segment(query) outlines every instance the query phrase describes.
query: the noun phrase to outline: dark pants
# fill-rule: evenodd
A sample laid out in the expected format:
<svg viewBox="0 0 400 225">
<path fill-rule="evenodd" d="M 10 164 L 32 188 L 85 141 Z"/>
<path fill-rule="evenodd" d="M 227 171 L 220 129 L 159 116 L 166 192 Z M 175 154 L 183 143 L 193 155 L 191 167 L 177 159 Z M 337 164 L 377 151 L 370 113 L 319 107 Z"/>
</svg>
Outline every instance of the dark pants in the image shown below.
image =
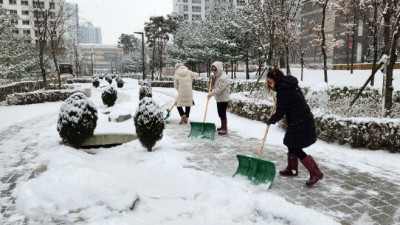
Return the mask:
<svg viewBox="0 0 400 225">
<path fill-rule="evenodd" d="M 221 120 L 225 120 L 227 119 L 226 114 L 227 109 L 228 105 L 228 102 L 217 102 L 217 106 L 218 114 Z"/>
<path fill-rule="evenodd" d="M 302 160 L 307 157 L 307 155 L 303 150 L 302 148 L 288 148 L 290 154 L 295 154 L 297 157 L 298 158 L 301 160 Z"/>
<path fill-rule="evenodd" d="M 192 107 L 185 107 L 185 111 L 184 112 L 183 107 L 177 107 L 178 111 L 180 115 L 181 116 L 186 115 L 186 117 L 189 117 L 190 113 L 190 108 Z"/>
</svg>

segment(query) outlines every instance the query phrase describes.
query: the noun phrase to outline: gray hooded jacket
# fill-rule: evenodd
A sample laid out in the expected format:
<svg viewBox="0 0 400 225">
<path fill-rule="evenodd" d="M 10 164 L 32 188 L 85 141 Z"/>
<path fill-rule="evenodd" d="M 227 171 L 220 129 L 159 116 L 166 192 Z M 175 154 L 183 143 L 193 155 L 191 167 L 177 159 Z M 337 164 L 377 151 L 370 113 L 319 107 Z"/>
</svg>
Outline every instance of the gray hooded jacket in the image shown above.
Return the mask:
<svg viewBox="0 0 400 225">
<path fill-rule="evenodd" d="M 218 61 L 216 61 L 211 65 L 216 67 L 217 68 L 217 72 L 216 76 L 212 76 L 214 80 L 215 78 L 214 84 L 212 87 L 211 95 L 215 97 L 217 103 L 218 102 L 229 102 L 230 88 L 229 78 L 228 77 L 223 70 L 223 66 L 222 62 Z"/>
</svg>

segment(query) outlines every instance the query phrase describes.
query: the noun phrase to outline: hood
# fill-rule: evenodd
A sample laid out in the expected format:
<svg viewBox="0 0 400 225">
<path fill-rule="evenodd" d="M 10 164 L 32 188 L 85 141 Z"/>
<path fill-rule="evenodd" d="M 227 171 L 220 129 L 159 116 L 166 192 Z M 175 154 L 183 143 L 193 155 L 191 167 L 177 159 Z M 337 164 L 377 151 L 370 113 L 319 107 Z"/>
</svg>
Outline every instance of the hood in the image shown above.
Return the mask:
<svg viewBox="0 0 400 225">
<path fill-rule="evenodd" d="M 218 61 L 215 62 L 211 65 L 214 66 L 217 68 L 217 76 L 220 76 L 222 74 L 223 70 L 223 66 L 222 62 Z"/>
<path fill-rule="evenodd" d="M 289 75 L 285 76 L 284 76 L 282 80 L 278 83 L 277 88 L 277 90 L 279 90 L 294 89 L 298 87 L 298 81 L 296 77 Z"/>
<path fill-rule="evenodd" d="M 177 69 L 181 66 L 184 66 L 184 64 L 179 62 L 175 64 L 175 69 Z"/>
<path fill-rule="evenodd" d="M 186 66 L 182 65 L 178 67 L 175 71 L 175 75 L 183 77 L 187 75 L 188 68 Z"/>
</svg>

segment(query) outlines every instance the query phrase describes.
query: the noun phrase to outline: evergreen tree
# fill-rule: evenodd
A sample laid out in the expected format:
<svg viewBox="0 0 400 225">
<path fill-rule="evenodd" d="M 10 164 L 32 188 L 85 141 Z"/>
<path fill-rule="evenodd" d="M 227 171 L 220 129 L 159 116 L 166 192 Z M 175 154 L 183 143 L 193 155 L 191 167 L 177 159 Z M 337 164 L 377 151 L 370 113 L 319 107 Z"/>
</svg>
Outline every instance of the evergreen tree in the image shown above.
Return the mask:
<svg viewBox="0 0 400 225">
<path fill-rule="evenodd" d="M 86 139 L 92 136 L 97 124 L 97 110 L 93 103 L 81 92 L 78 92 L 68 97 L 61 106 L 58 120 L 57 125 L 57 130 L 61 138 L 69 143 L 75 147 L 77 147 L 83 143 Z"/>
<path fill-rule="evenodd" d="M 155 145 L 157 141 L 161 140 L 163 136 L 163 131 L 165 128 L 165 124 L 164 119 L 163 112 L 157 103 L 154 102 L 152 98 L 145 97 L 140 101 L 139 106 L 135 114 L 134 118 L 134 122 L 136 130 L 137 135 L 140 142 L 148 151 L 152 151 L 152 149 Z"/>
</svg>

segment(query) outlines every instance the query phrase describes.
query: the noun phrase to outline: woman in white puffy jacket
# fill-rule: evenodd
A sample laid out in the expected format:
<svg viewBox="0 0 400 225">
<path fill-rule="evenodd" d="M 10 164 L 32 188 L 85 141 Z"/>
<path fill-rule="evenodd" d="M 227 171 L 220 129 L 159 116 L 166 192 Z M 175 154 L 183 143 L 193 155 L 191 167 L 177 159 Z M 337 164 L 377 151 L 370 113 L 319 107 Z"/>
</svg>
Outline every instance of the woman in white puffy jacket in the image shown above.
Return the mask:
<svg viewBox="0 0 400 225">
<path fill-rule="evenodd" d="M 179 124 L 187 124 L 190 113 L 191 106 L 195 105 L 194 104 L 193 98 L 192 83 L 193 79 L 198 77 L 198 74 L 190 70 L 182 63 L 178 63 L 175 65 L 174 86 L 178 92 L 177 100 L 176 105 L 179 113 L 181 117 Z M 185 107 L 185 110 L 182 108 Z"/>
</svg>

